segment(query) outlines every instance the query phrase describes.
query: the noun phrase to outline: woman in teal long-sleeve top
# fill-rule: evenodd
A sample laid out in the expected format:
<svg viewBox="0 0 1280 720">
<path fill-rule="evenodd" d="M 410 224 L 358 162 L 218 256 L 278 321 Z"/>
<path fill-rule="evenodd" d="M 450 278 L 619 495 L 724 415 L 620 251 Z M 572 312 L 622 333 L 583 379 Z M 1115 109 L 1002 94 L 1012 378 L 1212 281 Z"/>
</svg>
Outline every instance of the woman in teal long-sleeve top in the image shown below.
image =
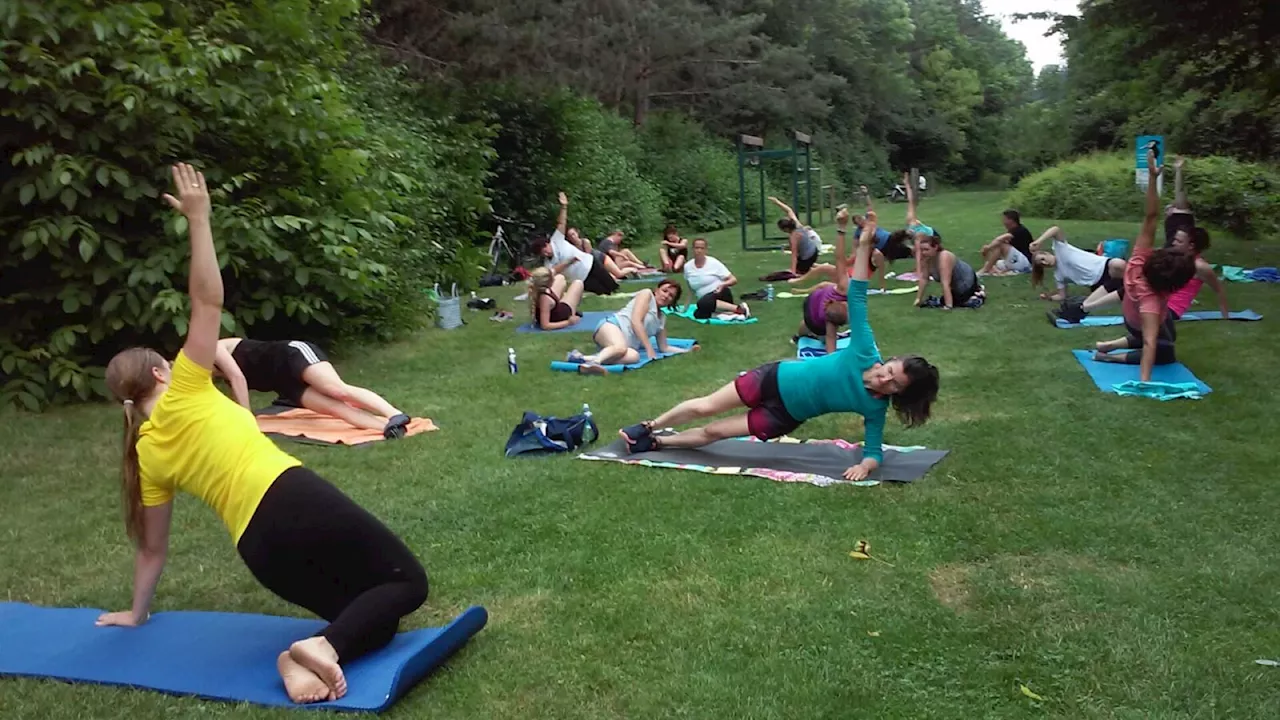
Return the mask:
<svg viewBox="0 0 1280 720">
<path fill-rule="evenodd" d="M 847 295 L 850 342 L 846 348 L 815 359 L 769 363 L 744 374 L 709 395 L 684 401 L 658 417 L 620 430 L 632 454 L 662 448 L 697 448 L 722 439 L 749 435 L 764 440 L 780 437 L 796 429 L 807 419 L 834 412 L 854 412 L 863 416 L 865 425 L 862 461 L 844 471 L 845 480 L 864 480 L 883 460 L 882 441 L 886 413 L 891 404 L 900 420 L 910 428 L 927 422 L 938 388 L 938 370 L 918 355 L 897 356 L 883 362 L 867 318 L 866 294 L 875 239 L 876 217 L 870 212 L 857 249 L 851 280 L 845 268 L 845 240 L 849 217 L 843 209 L 837 217 L 836 279 L 840 290 Z M 744 407 L 749 411 L 713 421 L 707 425 L 668 435 L 654 435 L 653 429 L 676 426 Z"/>
</svg>

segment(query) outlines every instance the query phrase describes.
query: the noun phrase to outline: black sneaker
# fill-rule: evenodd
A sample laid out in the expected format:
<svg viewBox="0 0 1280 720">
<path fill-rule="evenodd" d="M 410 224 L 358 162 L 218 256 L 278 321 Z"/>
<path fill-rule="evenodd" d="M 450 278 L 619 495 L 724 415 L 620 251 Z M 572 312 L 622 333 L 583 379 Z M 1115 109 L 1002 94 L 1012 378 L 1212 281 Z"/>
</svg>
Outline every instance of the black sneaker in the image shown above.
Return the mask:
<svg viewBox="0 0 1280 720">
<path fill-rule="evenodd" d="M 1068 302 L 1063 304 L 1058 316 L 1063 320 L 1073 324 L 1079 324 L 1088 314 L 1083 310 L 1082 303 L 1076 302 Z"/>
</svg>

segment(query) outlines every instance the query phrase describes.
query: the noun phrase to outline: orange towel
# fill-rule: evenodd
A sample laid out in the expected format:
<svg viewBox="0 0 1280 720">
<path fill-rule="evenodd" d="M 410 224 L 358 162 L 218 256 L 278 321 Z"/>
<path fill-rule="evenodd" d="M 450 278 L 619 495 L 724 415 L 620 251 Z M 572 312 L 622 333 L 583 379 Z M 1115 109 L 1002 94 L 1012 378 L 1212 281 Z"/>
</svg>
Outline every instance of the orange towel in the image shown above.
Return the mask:
<svg viewBox="0 0 1280 720">
<path fill-rule="evenodd" d="M 354 446 L 384 440 L 381 431 L 367 430 L 352 426 L 340 419 L 305 409 L 292 409 L 280 413 L 256 416 L 259 428 L 265 434 L 272 434 L 321 442 Z M 407 428 L 406 437 L 438 429 L 429 418 L 412 418 Z"/>
</svg>

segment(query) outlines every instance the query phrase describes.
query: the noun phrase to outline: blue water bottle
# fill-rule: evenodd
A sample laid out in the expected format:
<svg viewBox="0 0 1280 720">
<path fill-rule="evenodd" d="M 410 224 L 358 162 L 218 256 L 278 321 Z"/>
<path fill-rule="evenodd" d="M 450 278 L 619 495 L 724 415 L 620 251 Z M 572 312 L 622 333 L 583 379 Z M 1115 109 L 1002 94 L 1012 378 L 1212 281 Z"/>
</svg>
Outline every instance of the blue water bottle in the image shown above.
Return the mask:
<svg viewBox="0 0 1280 720">
<path fill-rule="evenodd" d="M 518 370 L 515 348 L 508 348 L 508 366 L 510 374 L 516 374 Z"/>
</svg>

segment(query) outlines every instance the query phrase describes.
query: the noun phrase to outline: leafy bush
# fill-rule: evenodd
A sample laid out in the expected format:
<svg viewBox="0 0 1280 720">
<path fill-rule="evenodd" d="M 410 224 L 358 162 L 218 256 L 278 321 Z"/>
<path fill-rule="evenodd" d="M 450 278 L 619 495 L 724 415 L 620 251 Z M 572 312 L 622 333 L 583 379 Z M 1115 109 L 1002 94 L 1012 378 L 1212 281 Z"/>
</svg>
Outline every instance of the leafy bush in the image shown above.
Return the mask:
<svg viewBox="0 0 1280 720">
<path fill-rule="evenodd" d="M 728 145 L 713 138 L 698 124 L 675 112 L 651 113 L 640 132 L 640 141 L 643 152 L 639 167 L 644 177 L 659 189 L 662 195 L 662 214 L 665 220 L 694 232 L 706 232 L 720 229 L 736 223 L 738 218 L 739 192 L 736 154 Z"/>
<path fill-rule="evenodd" d="M 71 0 L 16 0 L 5 7 L 0 70 L 0 108 L 6 164 L 0 164 L 0 222 L 10 229 L 0 273 L 0 399 L 33 409 L 51 401 L 103 394 L 101 366 L 121 347 L 145 343 L 172 352 L 186 331 L 185 270 L 188 256 L 184 222 L 160 202 L 172 161 L 189 159 L 204 170 L 216 202 L 213 220 L 226 287 L 225 329 L 270 337 L 304 331 L 317 340 L 338 331 L 407 324 L 403 287 L 435 259 L 429 253 L 401 267 L 407 252 L 436 240 L 454 244 L 456 237 L 415 238 L 410 231 L 423 193 L 461 193 L 456 206 L 435 197 L 442 212 L 474 206 L 480 178 L 474 163 L 457 167 L 458 176 L 435 181 L 430 174 L 466 155 L 480 131 L 474 128 L 436 137 L 420 135 L 438 128 L 426 120 L 392 137 L 370 138 L 369 127 L 387 131 L 387 117 L 365 123 L 337 74 L 361 43 L 357 1 L 329 0 L 181 5 L 132 2 L 91 5 Z M 460 212 L 453 228 L 464 236 L 474 213 Z M 450 227 L 428 217 L 427 233 Z"/>
<path fill-rule="evenodd" d="M 1132 155 L 1126 154 L 1098 154 L 1060 164 L 1024 178 L 1011 195 L 1010 205 L 1027 214 L 1045 217 L 1097 220 L 1131 219 L 1143 211 L 1143 194 L 1135 187 Z M 1187 159 L 1184 169 L 1184 186 L 1198 219 L 1246 239 L 1273 236 L 1280 232 L 1280 173 L 1275 168 L 1218 156 Z M 1173 200 L 1173 168 L 1171 164 L 1165 167 L 1164 194 L 1167 203 Z"/>
</svg>

